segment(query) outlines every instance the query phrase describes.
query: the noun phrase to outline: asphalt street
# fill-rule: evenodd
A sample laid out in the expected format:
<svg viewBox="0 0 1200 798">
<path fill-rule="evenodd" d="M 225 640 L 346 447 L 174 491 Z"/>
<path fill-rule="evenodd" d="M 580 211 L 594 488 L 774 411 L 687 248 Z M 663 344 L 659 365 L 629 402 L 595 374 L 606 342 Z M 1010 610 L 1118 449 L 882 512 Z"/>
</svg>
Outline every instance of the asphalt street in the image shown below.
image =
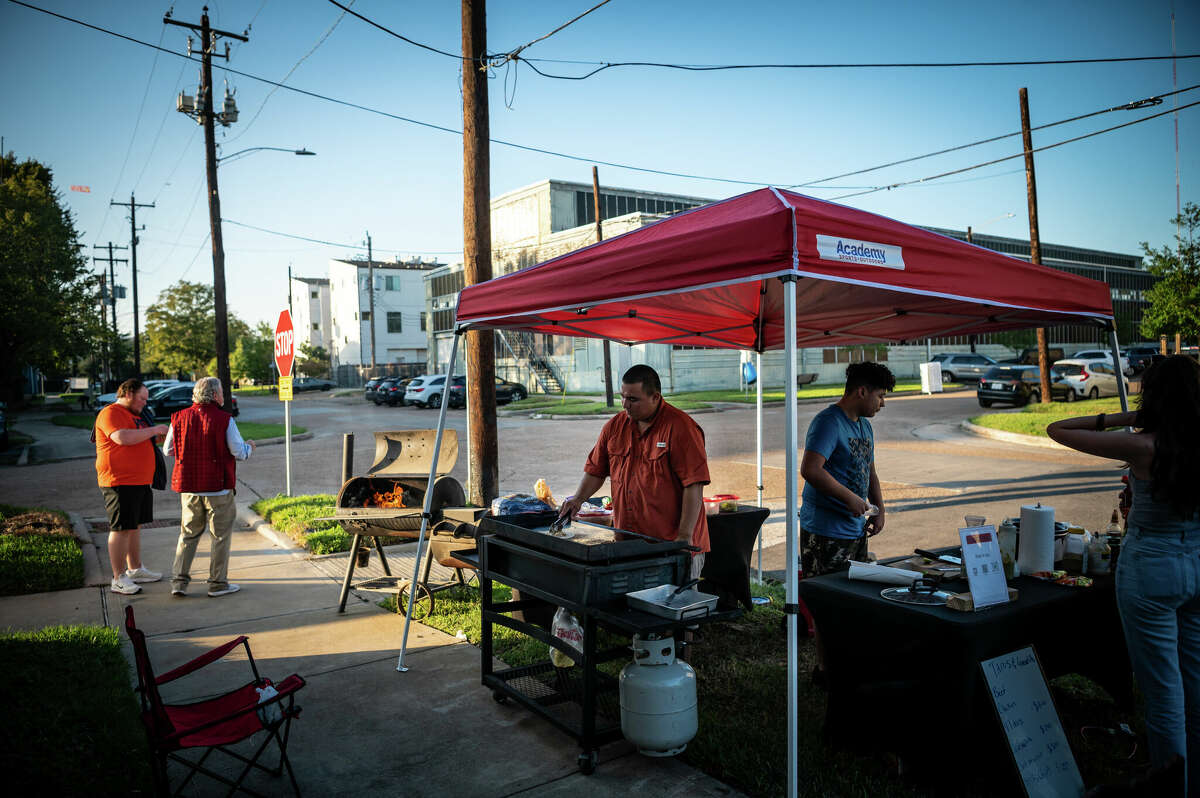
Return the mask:
<svg viewBox="0 0 1200 798">
<path fill-rule="evenodd" d="M 1021 505 L 1040 501 L 1056 508 L 1056 518 L 1102 530 L 1116 504 L 1120 478 L 1119 463 L 1071 452 L 999 442 L 970 435 L 959 428 L 961 420 L 980 412 L 972 391 L 938 395 L 892 397 L 874 420 L 877 470 L 883 485 L 887 517 L 884 532 L 873 540 L 872 551 L 880 557 L 911 552 L 912 548 L 954 544 L 965 514 L 984 515 L 991 523 L 1019 513 Z M 327 394 L 299 394 L 292 405 L 292 423 L 305 426 L 314 437 L 292 445 L 292 493 L 336 493 L 340 486 L 342 435 L 355 434 L 354 473 L 363 473 L 374 459 L 374 431 L 435 428 L 438 413 L 431 409 L 378 407 L 355 396 L 332 398 Z M 556 497 L 568 496 L 578 484 L 583 463 L 604 419 L 549 420 L 512 416 L 499 418 L 499 474 L 502 493 L 531 492 L 537 478 L 545 478 Z M 97 517 L 103 513 L 86 431 L 57 427 L 56 456 L 81 458 L 4 469 L 0 476 L 0 502 L 55 507 Z M 712 482 L 706 493 L 732 493 L 751 503 L 756 500 L 756 450 L 755 417 L 753 405 L 694 415 L 705 431 Z M 782 406 L 764 410 L 764 503 L 774 511 L 763 532 L 764 570 L 777 573 L 783 568 L 784 418 Z M 240 499 L 252 500 L 285 490 L 285 446 L 261 446 L 238 470 Z M 241 397 L 241 421 L 283 422 L 283 406 L 275 397 Z M 449 409 L 446 424 L 460 435 L 460 457 L 450 473 L 466 483 L 466 411 Z M 168 491 L 156 493 L 156 518 L 179 518 L 178 498 Z M 801 445 L 809 420 L 828 403 L 824 401 L 800 404 Z"/>
</svg>

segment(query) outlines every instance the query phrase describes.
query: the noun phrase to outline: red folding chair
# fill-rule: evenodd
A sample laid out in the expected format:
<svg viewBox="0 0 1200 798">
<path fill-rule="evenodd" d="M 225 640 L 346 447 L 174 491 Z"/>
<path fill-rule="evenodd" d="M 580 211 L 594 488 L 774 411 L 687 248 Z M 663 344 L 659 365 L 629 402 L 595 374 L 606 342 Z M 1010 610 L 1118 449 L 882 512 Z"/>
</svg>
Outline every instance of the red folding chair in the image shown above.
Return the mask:
<svg viewBox="0 0 1200 798">
<path fill-rule="evenodd" d="M 125 626 L 135 654 L 143 720 L 152 753 L 156 793 L 168 796 L 167 759 L 182 763 L 190 772 L 174 793 L 180 794 L 197 771 L 230 786 L 229 796 L 238 791 L 257 796 L 262 795 L 241 785 L 253 767 L 277 777 L 286 769 L 295 795 L 300 793 L 286 750 L 292 719 L 299 716 L 301 708 L 295 705 L 295 695 L 306 683 L 299 675 L 292 674 L 277 685 L 259 675 L 246 635 L 230 641 L 161 676 L 155 677 L 147 650 L 145 634 L 136 628 L 132 606 L 127 606 Z M 165 704 L 160 695 L 158 687 L 194 672 L 222 658 L 239 645 L 243 645 L 255 679 L 240 688 L 216 697 L 188 704 Z M 245 764 L 235 781 L 202 766 L 213 750 L 219 750 Z M 264 730 L 266 737 L 250 759 L 226 748 Z M 272 740 L 279 744 L 280 764 L 273 769 L 258 763 L 258 759 Z M 193 762 L 177 753 L 191 748 L 206 749 L 198 761 Z M 275 687 L 277 695 L 260 703 L 256 688 Z M 279 710 L 278 716 L 272 719 L 273 707 Z"/>
</svg>

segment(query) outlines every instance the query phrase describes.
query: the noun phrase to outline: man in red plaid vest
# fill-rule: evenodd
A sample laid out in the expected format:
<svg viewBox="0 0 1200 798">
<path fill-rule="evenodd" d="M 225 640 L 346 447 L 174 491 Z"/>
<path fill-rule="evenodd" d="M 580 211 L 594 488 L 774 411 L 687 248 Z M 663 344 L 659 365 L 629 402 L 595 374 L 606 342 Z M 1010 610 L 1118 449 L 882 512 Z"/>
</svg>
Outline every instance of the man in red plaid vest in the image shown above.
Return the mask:
<svg viewBox="0 0 1200 798">
<path fill-rule="evenodd" d="M 208 597 L 217 597 L 239 591 L 239 585 L 228 582 L 227 573 L 233 522 L 236 514 L 235 499 L 235 462 L 247 459 L 255 447 L 254 441 L 243 441 L 232 415 L 222 409 L 223 393 L 219 378 L 207 377 L 195 382 L 192 406 L 173 415 L 164 448 L 167 455 L 175 458 L 171 488 L 181 495 L 182 521 L 172 574 L 172 596 L 185 597 L 190 580 L 190 569 L 200 537 L 207 528 L 211 537 Z"/>
</svg>

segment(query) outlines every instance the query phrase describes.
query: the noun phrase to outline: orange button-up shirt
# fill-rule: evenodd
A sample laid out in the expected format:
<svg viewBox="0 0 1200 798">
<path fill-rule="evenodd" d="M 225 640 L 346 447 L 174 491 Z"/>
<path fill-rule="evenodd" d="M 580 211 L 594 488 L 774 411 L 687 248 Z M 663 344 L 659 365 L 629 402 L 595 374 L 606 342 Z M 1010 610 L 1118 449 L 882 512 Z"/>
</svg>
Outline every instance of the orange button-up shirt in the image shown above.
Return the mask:
<svg viewBox="0 0 1200 798">
<path fill-rule="evenodd" d="M 696 484 L 706 485 L 710 482 L 703 430 L 689 415 L 663 401 L 649 428 L 643 434 L 625 412 L 619 412 L 606 423 L 583 468 L 587 474 L 612 480 L 613 526 L 669 541 L 676 539 L 681 513 L 683 488 Z M 691 542 L 703 552 L 710 550 L 706 515 L 701 507 Z"/>
</svg>

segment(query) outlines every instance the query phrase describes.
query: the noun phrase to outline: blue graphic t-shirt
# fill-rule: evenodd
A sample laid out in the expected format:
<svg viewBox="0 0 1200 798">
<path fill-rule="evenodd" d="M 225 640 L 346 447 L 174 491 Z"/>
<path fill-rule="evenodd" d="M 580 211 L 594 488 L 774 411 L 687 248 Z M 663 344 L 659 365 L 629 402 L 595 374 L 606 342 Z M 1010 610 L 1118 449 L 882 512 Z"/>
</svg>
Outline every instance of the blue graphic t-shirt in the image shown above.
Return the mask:
<svg viewBox="0 0 1200 798">
<path fill-rule="evenodd" d="M 868 494 L 873 453 L 873 429 L 864 417 L 852 422 L 840 407 L 834 403 L 815 416 L 809 427 L 804 448 L 827 458 L 823 467 L 841 484 L 857 495 L 869 501 Z M 826 537 L 844 539 L 852 539 L 862 536 L 865 519 L 860 516 L 852 516 L 844 503 L 819 491 L 814 485 L 804 484 L 800 517 L 801 526 L 807 531 Z"/>
</svg>

